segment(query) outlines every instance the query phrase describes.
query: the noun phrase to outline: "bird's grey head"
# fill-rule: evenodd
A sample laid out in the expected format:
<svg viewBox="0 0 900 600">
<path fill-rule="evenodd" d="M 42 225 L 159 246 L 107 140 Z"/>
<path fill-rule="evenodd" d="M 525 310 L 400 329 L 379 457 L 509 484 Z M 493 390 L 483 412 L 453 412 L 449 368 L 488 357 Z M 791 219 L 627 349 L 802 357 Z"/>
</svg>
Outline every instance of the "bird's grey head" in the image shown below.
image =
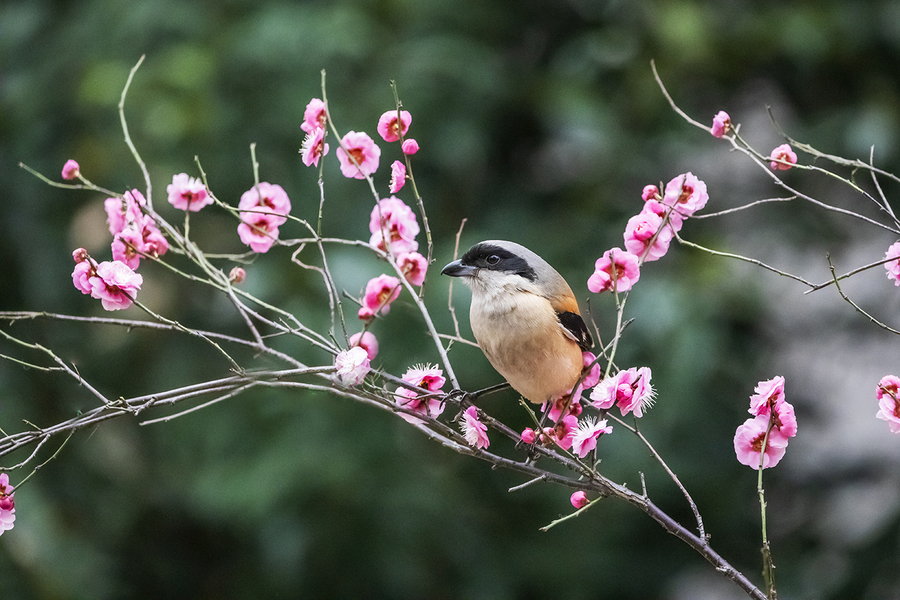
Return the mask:
<svg viewBox="0 0 900 600">
<path fill-rule="evenodd" d="M 489 240 L 480 242 L 471 247 L 461 258 L 446 265 L 440 272 L 445 275 L 462 278 L 475 291 L 485 286 L 490 282 L 494 286 L 515 285 L 537 291 L 543 295 L 561 294 L 565 291 L 571 292 L 566 282 L 551 266 L 538 255 L 519 244 L 513 242 L 500 240 Z"/>
</svg>

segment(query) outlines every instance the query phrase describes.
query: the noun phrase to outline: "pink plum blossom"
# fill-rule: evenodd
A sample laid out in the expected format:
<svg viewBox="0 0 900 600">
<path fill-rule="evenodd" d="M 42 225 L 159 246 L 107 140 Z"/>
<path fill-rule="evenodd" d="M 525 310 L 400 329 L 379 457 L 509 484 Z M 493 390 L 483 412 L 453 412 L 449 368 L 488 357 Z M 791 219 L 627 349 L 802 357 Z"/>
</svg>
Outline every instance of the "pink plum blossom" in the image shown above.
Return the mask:
<svg viewBox="0 0 900 600">
<path fill-rule="evenodd" d="M 265 214 L 270 218 L 268 222 L 276 227 L 284 224 L 291 209 L 291 203 L 285 191 L 280 185 L 261 182 L 242 194 L 238 207 L 242 211 L 256 211 L 252 214 Z M 249 213 L 241 212 L 241 220 L 249 222 L 248 218 Z"/>
<path fill-rule="evenodd" d="M 353 334 L 349 339 L 349 347 L 361 347 L 365 350 L 370 361 L 376 357 L 379 351 L 379 344 L 375 335 L 368 331 Z"/>
<path fill-rule="evenodd" d="M 576 509 L 580 509 L 588 505 L 590 502 L 587 498 L 585 491 L 575 491 L 570 497 L 570 502 Z"/>
<path fill-rule="evenodd" d="M 651 407 L 655 401 L 655 391 L 650 383 L 652 373 L 648 367 L 641 367 L 640 369 L 632 368 L 620 371 L 615 375 L 602 380 L 593 390 L 590 397 L 592 406 L 600 410 L 608 410 L 614 406 L 618 406 L 623 416 L 631 412 L 638 418 L 643 417 L 643 412 Z"/>
<path fill-rule="evenodd" d="M 68 180 L 72 180 L 76 178 L 80 175 L 80 169 L 79 164 L 74 160 L 70 159 L 66 161 L 62 170 L 62 178 Z"/>
<path fill-rule="evenodd" d="M 366 133 L 362 132 L 349 131 L 341 140 L 341 146 L 337 149 L 336 154 L 339 161 L 342 173 L 347 178 L 363 179 L 377 170 L 381 153 L 380 149 Z M 352 161 L 355 160 L 357 164 Z"/>
<path fill-rule="evenodd" d="M 391 110 L 384 113 L 379 119 L 377 126 L 377 131 L 382 138 L 387 142 L 394 142 L 399 140 L 403 134 L 405 135 L 411 123 L 411 114 L 407 111 L 399 111 L 399 126 L 398 123 L 398 110 Z"/>
<path fill-rule="evenodd" d="M 879 402 L 879 411 L 876 416 L 880 419 L 887 421 L 892 433 L 900 433 L 900 378 L 893 375 L 887 375 L 881 379 L 876 389 L 876 396 Z"/>
<path fill-rule="evenodd" d="M 610 410 L 616 403 L 630 401 L 633 392 L 630 384 L 631 380 L 631 374 L 627 371 L 619 371 L 617 374 L 602 380 L 594 387 L 590 395 L 591 405 L 600 410 Z"/>
<path fill-rule="evenodd" d="M 387 252 L 384 242 L 386 235 L 389 240 L 391 252 L 397 255 L 417 250 L 419 244 L 414 240 L 420 230 L 414 211 L 397 197 L 392 196 L 378 202 L 371 212 L 369 228 L 371 233 L 369 244 L 373 247 Z"/>
<path fill-rule="evenodd" d="M 427 267 L 427 259 L 418 252 L 401 253 L 397 258 L 397 265 L 407 281 L 411 284 L 417 286 L 423 285 L 425 279 Z"/>
<path fill-rule="evenodd" d="M 599 363 L 595 363 L 597 357 L 592 353 L 587 351 L 582 353 L 583 359 L 583 368 L 586 369 L 590 367 L 589 372 L 583 378 L 581 385 L 584 389 L 589 389 L 595 387 L 600 380 L 601 374 L 601 369 Z"/>
<path fill-rule="evenodd" d="M 229 282 L 233 284 L 239 284 L 243 282 L 246 278 L 246 271 L 241 267 L 236 267 L 232 268 L 229 274 Z"/>
<path fill-rule="evenodd" d="M 714 117 L 711 129 L 711 133 L 714 137 L 719 138 L 723 137 L 731 128 L 731 122 L 730 117 L 726 111 L 719 111 Z"/>
<path fill-rule="evenodd" d="M 77 264 L 85 261 L 89 259 L 89 256 L 85 248 L 77 248 L 72 254 L 74 262 Z"/>
<path fill-rule="evenodd" d="M 683 216 L 688 217 L 704 207 L 709 200 L 706 184 L 689 172 L 671 179 L 666 185 L 662 203 L 673 208 Z"/>
<path fill-rule="evenodd" d="M 416 391 L 401 387 L 396 392 L 398 405 L 421 414 L 434 418 L 440 415 L 444 409 L 444 404 L 437 396 L 420 397 Z M 409 369 L 402 377 L 403 381 L 432 392 L 437 392 L 442 388 L 446 381 L 441 370 L 435 366 L 425 365 L 418 365 Z M 406 413 L 399 413 L 402 418 L 412 423 L 419 423 L 422 421 Z"/>
<path fill-rule="evenodd" d="M 189 177 L 187 173 L 173 175 L 172 183 L 167 186 L 168 202 L 178 209 L 195 212 L 212 203 L 213 199 L 208 193 L 201 179 Z"/>
<path fill-rule="evenodd" d="M 520 435 L 521 441 L 527 444 L 533 444 L 537 439 L 537 435 L 533 428 L 525 428 Z"/>
<path fill-rule="evenodd" d="M 489 439 L 487 435 L 487 426 L 478 419 L 477 409 L 472 405 L 463 412 L 462 419 L 460 426 L 464 436 L 469 445 L 479 449 L 486 448 L 490 445 Z"/>
<path fill-rule="evenodd" d="M 279 233 L 278 224 L 279 217 L 275 215 L 248 212 L 246 213 L 241 213 L 242 220 L 237 229 L 240 238 L 243 243 L 247 245 L 255 252 L 260 253 L 264 253 L 268 251 L 278 237 Z"/>
<path fill-rule="evenodd" d="M 798 428 L 794 408 L 785 398 L 784 386 L 785 382 L 783 377 L 777 376 L 769 380 L 759 382 L 751 395 L 749 413 L 754 416 L 737 428 L 734 440 L 735 449 L 739 462 L 759 470 L 760 454 L 765 451 L 764 468 L 776 465 L 784 455 L 790 438 L 796 436 Z M 767 447 L 763 450 L 763 444 L 768 429 Z"/>
<path fill-rule="evenodd" d="M 152 216 L 133 212 L 137 205 L 132 202 L 129 209 L 126 205 L 126 213 L 119 215 L 122 219 L 121 228 L 114 236 L 112 247 L 113 260 L 122 261 L 133 269 L 137 269 L 140 263 L 140 259 L 145 256 L 156 257 L 164 255 L 168 249 L 168 241 L 158 228 Z"/>
<path fill-rule="evenodd" d="M 100 300 L 104 309 L 108 311 L 119 310 L 127 308 L 132 304 L 135 297 L 142 284 L 142 276 L 136 273 L 124 263 L 120 261 L 104 261 L 97 265 L 95 275 L 88 280 L 91 286 L 91 296 Z M 76 268 L 80 265 L 85 263 L 79 263 Z"/>
<path fill-rule="evenodd" d="M 74 286 L 84 294 L 90 294 L 93 288 L 90 282 L 91 278 L 96 277 L 96 265 L 90 260 L 84 260 L 76 264 L 72 276 Z"/>
<path fill-rule="evenodd" d="M 630 290 L 640 277 L 639 267 L 640 257 L 616 247 L 606 251 L 603 256 L 596 261 L 594 274 L 590 276 L 587 283 L 588 289 L 595 293 L 606 291 L 624 292 Z"/>
<path fill-rule="evenodd" d="M 765 415 L 761 415 L 748 419 L 736 429 L 734 439 L 734 446 L 738 462 L 759 471 L 762 454 L 762 467 L 767 468 L 776 466 L 786 452 L 787 438 L 770 435 L 766 441 L 766 432 L 769 426 L 769 417 Z M 763 449 L 764 441 L 768 442 Z"/>
<path fill-rule="evenodd" d="M 787 439 L 796 436 L 798 429 L 798 425 L 793 405 L 785 401 L 778 408 L 774 414 L 773 430 L 770 433 L 770 438 L 774 436 L 784 439 L 786 444 Z"/>
<path fill-rule="evenodd" d="M 328 153 L 330 148 L 328 144 L 324 142 L 325 132 L 324 128 L 317 128 L 306 135 L 301 147 L 302 161 L 306 166 L 318 166 L 320 158 Z"/>
<path fill-rule="evenodd" d="M 401 145 L 401 149 L 404 154 L 409 155 L 413 155 L 417 153 L 419 149 L 419 144 L 415 139 L 409 138 L 403 141 Z"/>
<path fill-rule="evenodd" d="M 609 434 L 612 430 L 612 426 L 607 426 L 607 419 L 596 420 L 594 417 L 587 417 L 578 424 L 578 429 L 574 432 L 572 439 L 572 451 L 582 458 L 584 458 L 591 451 L 595 449 L 599 436 L 603 434 Z"/>
<path fill-rule="evenodd" d="M 578 417 L 582 413 L 583 408 L 578 400 L 573 398 L 570 394 L 562 394 L 550 402 L 543 403 L 541 407 L 542 412 L 546 412 L 549 410 L 548 416 L 552 421 L 557 422 L 564 416 L 571 415 Z"/>
<path fill-rule="evenodd" d="M 655 402 L 655 391 L 650 382 L 652 375 L 649 367 L 642 367 L 638 369 L 632 368 L 628 370 L 630 382 L 629 383 L 632 389 L 630 398 L 626 399 L 618 403 L 622 415 L 624 416 L 630 412 L 639 418 L 643 416 L 643 411 L 652 407 Z"/>
<path fill-rule="evenodd" d="M 654 214 L 666 223 L 667 228 L 671 228 L 675 232 L 681 231 L 683 225 L 684 215 L 680 212 L 663 204 L 659 201 L 655 199 L 651 199 L 646 201 L 641 212 Z"/>
<path fill-rule="evenodd" d="M 325 104 L 321 99 L 312 98 L 306 107 L 304 114 L 304 120 L 301 124 L 301 129 L 308 134 L 312 133 L 317 129 L 324 129 L 327 122 L 327 116 Z"/>
<path fill-rule="evenodd" d="M 358 312 L 359 318 L 366 320 L 372 318 L 380 312 L 384 315 L 388 314 L 390 308 L 390 304 L 399 296 L 401 289 L 401 284 L 400 280 L 394 277 L 384 274 L 372 279 L 367 283 L 363 300 L 362 305 Z"/>
<path fill-rule="evenodd" d="M 660 199 L 661 198 L 658 187 L 652 184 L 649 184 L 644 187 L 642 191 L 642 199 L 646 202 L 650 200 Z"/>
<path fill-rule="evenodd" d="M 5 531 L 12 529 L 16 518 L 15 513 L 14 486 L 9 485 L 9 477 L 7 473 L 0 473 L 0 536 Z"/>
<path fill-rule="evenodd" d="M 750 407 L 747 411 L 754 416 L 760 416 L 772 419 L 773 426 L 770 432 L 770 440 L 775 440 L 787 442 L 788 438 L 796 436 L 797 432 L 797 422 L 793 406 L 785 400 L 785 379 L 781 376 L 777 376 L 769 380 L 759 382 L 750 398 Z"/>
<path fill-rule="evenodd" d="M 367 351 L 363 348 L 359 346 L 354 346 L 347 350 L 337 354 L 335 361 L 336 375 L 340 377 L 341 383 L 346 386 L 355 386 L 361 383 L 370 370 L 370 361 Z"/>
<path fill-rule="evenodd" d="M 885 259 L 895 259 L 885 263 L 884 266 L 887 271 L 887 278 L 894 280 L 894 286 L 900 286 L 900 240 L 890 246 L 885 255 Z"/>
<path fill-rule="evenodd" d="M 137 227 L 137 224 L 143 223 L 142 219 L 143 215 L 140 207 L 145 205 L 146 201 L 140 191 L 134 189 L 130 191 L 126 191 L 122 198 L 109 198 L 104 202 L 110 233 L 114 236 L 128 226 Z"/>
<path fill-rule="evenodd" d="M 642 211 L 641 213 L 630 218 L 627 223 L 624 235 L 624 243 L 626 250 L 639 257 L 644 261 L 654 261 L 662 257 L 668 250 L 674 235 L 670 227 L 664 225 L 664 220 L 657 214 L 647 211 Z"/>
<path fill-rule="evenodd" d="M 569 414 L 561 419 L 551 431 L 550 437 L 561 449 L 568 450 L 573 446 L 575 432 L 578 430 L 578 421 L 577 416 Z"/>
<path fill-rule="evenodd" d="M 145 215 L 143 221 L 143 225 L 141 233 L 143 250 L 143 254 L 154 257 L 162 256 L 167 252 L 169 245 L 167 240 L 157 226 L 151 215 Z"/>
<path fill-rule="evenodd" d="M 769 167 L 773 170 L 786 170 L 791 169 L 792 165 L 796 164 L 798 159 L 796 154 L 792 149 L 789 144 L 783 144 L 773 150 L 770 157 L 772 160 Z"/>
<path fill-rule="evenodd" d="M 393 194 L 399 191 L 405 185 L 406 175 L 406 167 L 402 161 L 396 160 L 391 164 L 391 178 L 389 191 Z"/>
<path fill-rule="evenodd" d="M 750 398 L 750 407 L 748 411 L 752 416 L 763 415 L 768 416 L 774 408 L 776 411 L 785 400 L 785 381 L 783 376 L 777 376 L 769 380 L 759 382 L 753 391 L 755 392 Z"/>
<path fill-rule="evenodd" d="M 131 227 L 127 227 L 115 235 L 112 245 L 112 254 L 113 260 L 120 261 L 126 264 L 130 269 L 137 269 L 140 263 L 141 253 L 143 250 L 143 238 L 140 232 Z"/>
</svg>

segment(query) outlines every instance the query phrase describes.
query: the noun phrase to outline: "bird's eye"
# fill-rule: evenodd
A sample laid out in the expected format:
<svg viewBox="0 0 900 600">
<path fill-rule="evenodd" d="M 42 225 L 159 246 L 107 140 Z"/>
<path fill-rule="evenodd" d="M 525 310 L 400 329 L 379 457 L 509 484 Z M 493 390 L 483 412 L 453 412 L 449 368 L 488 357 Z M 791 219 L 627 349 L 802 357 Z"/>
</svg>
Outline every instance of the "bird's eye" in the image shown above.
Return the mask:
<svg viewBox="0 0 900 600">
<path fill-rule="evenodd" d="M 500 258 L 498 255 L 492 254 L 493 255 L 489 255 L 486 259 L 486 262 L 490 265 L 496 265 L 500 262 Z"/>
</svg>

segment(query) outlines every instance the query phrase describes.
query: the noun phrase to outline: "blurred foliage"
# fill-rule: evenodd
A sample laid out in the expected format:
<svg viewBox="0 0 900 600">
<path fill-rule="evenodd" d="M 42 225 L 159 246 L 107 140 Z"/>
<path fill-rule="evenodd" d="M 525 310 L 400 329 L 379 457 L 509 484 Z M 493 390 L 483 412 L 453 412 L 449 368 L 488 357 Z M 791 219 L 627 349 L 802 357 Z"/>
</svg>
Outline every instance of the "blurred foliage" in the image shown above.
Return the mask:
<svg viewBox="0 0 900 600">
<path fill-rule="evenodd" d="M 879 167 L 898 172 L 900 2 L 522 1 L 515 4 L 482 0 L 197 1 L 35 0 L 0 3 L 0 266 L 0 308 L 100 315 L 100 305 L 70 287 L 72 248 L 106 251 L 101 196 L 50 188 L 16 167 L 20 160 L 55 179 L 65 159 L 76 158 L 88 179 L 117 191 L 143 186 L 142 176 L 123 144 L 116 108 L 128 71 L 146 53 L 125 105 L 131 133 L 151 171 L 157 208 L 174 172 L 197 174 L 196 155 L 218 197 L 234 203 L 253 182 L 248 146 L 256 141 L 262 179 L 284 186 L 299 217 L 315 219 L 318 206 L 317 172 L 303 167 L 298 152 L 304 105 L 321 94 L 321 69 L 338 129 L 370 131 L 393 102 L 389 81 L 395 79 L 421 148 L 413 164 L 434 232 L 436 268 L 451 259 L 454 235 L 465 217 L 464 246 L 484 238 L 514 239 L 537 251 L 566 276 L 582 299 L 594 258 L 620 241 L 626 219 L 639 210 L 641 187 L 690 170 L 707 182 L 715 211 L 775 194 L 770 183 L 672 113 L 651 76 L 651 58 L 680 107 L 703 122 L 725 108 L 763 152 L 781 141 L 762 115 L 766 103 L 790 135 L 831 153 L 866 158 L 874 143 Z M 709 565 L 637 511 L 611 500 L 545 534 L 537 529 L 570 508 L 566 489 L 536 485 L 508 494 L 522 479 L 435 447 L 397 418 L 329 396 L 253 392 L 164 425 L 141 427 L 126 418 L 75 435 L 61 454 L 18 492 L 18 525 L 0 539 L 0 591 L 8 598 L 304 597 L 431 598 L 698 598 L 683 582 Z M 694 495 L 718 551 L 757 581 L 760 566 L 755 474 L 735 462 L 730 442 L 755 381 L 773 376 L 771 311 L 760 288 L 772 279 L 675 245 L 665 260 L 647 266 L 628 310 L 636 319 L 621 347 L 620 364 L 651 365 L 661 399 L 642 426 Z M 771 531 L 781 594 L 787 598 L 898 598 L 900 558 L 896 509 L 882 533 L 848 548 L 814 532 L 816 498 L 839 484 L 777 468 L 766 475 L 775 530 Z M 196 340 L 148 332 L 39 322 L 15 325 L 16 334 L 54 347 L 100 389 L 114 396 L 159 391 L 225 373 L 221 359 Z M 70 381 L 0 361 L 0 428 L 18 430 L 22 419 L 50 425 L 92 405 L 93 399 Z M 292 266 L 282 248 L 255 263 L 247 285 L 255 293 L 321 327 L 324 296 L 317 275 Z M 193 326 L 241 332 L 240 320 L 211 292 L 178 281 L 147 266 L 142 298 L 160 312 Z M 637 441 L 623 434 L 603 440 L 604 473 L 637 489 L 643 470 L 653 500 L 684 522 L 691 520 L 682 498 Z M 787 247 L 817 244 L 837 252 L 850 240 L 845 226 L 805 206 L 773 207 L 766 221 L 748 221 Z M 371 198 L 365 185 L 341 177 L 332 153 L 326 161 L 324 234 L 366 239 Z M 411 306 L 401 305 L 377 326 L 384 367 L 394 372 L 435 359 Z M 211 253 L 243 251 L 228 217 L 209 209 L 190 223 L 196 240 Z M 456 347 L 452 355 L 465 386 L 475 390 L 498 380 L 478 350 Z M 379 267 L 353 252 L 334 252 L 340 285 L 355 295 Z M 697 221 L 689 224 L 688 238 L 716 246 L 729 244 L 728 223 Z M 432 270 L 427 301 L 443 330 L 450 330 L 445 283 Z M 486 399 L 486 410 L 517 425 L 525 422 L 510 393 Z M 610 298 L 591 301 L 604 337 L 612 332 Z M 815 399 L 788 387 L 801 418 L 816 419 Z M 327 360 L 321 353 L 284 341 L 286 349 L 313 363 Z M 381 186 L 395 149 L 383 146 Z M 465 290 L 455 300 L 467 333 Z"/>
</svg>

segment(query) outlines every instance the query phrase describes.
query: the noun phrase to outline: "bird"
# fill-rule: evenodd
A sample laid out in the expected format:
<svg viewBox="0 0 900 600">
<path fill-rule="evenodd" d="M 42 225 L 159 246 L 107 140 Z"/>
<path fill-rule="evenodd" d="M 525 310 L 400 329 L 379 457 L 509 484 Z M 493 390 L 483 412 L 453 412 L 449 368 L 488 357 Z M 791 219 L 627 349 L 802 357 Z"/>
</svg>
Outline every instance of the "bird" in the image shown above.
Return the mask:
<svg viewBox="0 0 900 600">
<path fill-rule="evenodd" d="M 580 314 L 577 301 L 568 283 L 554 268 L 534 252 L 517 243 L 500 240 L 487 240 L 475 244 L 460 258 L 449 263 L 442 270 L 440 274 L 459 278 L 471 289 L 470 324 L 476 340 L 490 363 L 518 393 L 531 402 L 539 404 L 559 399 L 569 393 L 579 380 L 583 367 L 583 354 L 592 348 L 593 340 Z"/>
</svg>

